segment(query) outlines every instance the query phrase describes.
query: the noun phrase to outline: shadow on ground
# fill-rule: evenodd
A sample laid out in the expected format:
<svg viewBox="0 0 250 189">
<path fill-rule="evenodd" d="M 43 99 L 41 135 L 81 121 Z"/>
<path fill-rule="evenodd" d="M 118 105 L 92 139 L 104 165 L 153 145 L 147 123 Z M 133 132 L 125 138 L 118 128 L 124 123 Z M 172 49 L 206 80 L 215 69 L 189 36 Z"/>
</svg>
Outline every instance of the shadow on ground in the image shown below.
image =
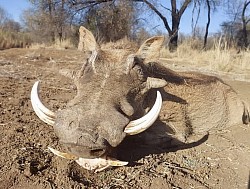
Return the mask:
<svg viewBox="0 0 250 189">
<path fill-rule="evenodd" d="M 134 162 L 151 154 L 159 154 L 163 153 L 174 152 L 185 149 L 189 149 L 200 145 L 206 141 L 208 140 L 209 134 L 208 134 L 204 136 L 200 139 L 198 141 L 186 144 L 166 134 L 165 138 L 161 139 L 161 141 L 149 141 L 144 139 L 142 134 L 142 136 L 140 136 L 140 135 L 127 137 L 115 150 L 116 158 L 120 160 L 127 161 L 131 163 L 132 166 Z"/>
</svg>

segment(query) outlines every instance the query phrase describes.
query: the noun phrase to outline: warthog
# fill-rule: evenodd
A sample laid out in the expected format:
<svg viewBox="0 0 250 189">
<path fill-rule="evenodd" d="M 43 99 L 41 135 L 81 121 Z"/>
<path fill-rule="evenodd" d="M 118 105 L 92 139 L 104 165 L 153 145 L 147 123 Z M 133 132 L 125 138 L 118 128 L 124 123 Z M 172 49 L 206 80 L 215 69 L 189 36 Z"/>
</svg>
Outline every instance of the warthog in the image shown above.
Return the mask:
<svg viewBox="0 0 250 189">
<path fill-rule="evenodd" d="M 87 58 L 81 69 L 77 71 L 63 71 L 64 75 L 70 77 L 74 82 L 77 88 L 77 95 L 70 101 L 65 109 L 59 110 L 55 113 L 46 108 L 39 99 L 38 90 L 38 81 L 34 85 L 31 94 L 31 99 L 33 107 L 37 115 L 45 122 L 53 126 L 56 133 L 61 142 L 69 152 L 67 153 L 61 153 L 52 149 L 53 152 L 63 157 L 71 159 L 76 159 L 81 166 L 80 158 L 85 159 L 89 158 L 95 160 L 105 155 L 109 155 L 111 149 L 117 147 L 124 139 L 127 135 L 135 135 L 143 132 L 140 137 L 148 143 L 153 143 L 157 146 L 164 142 L 167 135 L 186 143 L 192 136 L 205 134 L 209 131 L 216 129 L 222 129 L 228 126 L 238 123 L 243 123 L 247 124 L 249 121 L 249 114 L 246 106 L 240 99 L 234 90 L 218 78 L 197 73 L 177 73 L 165 67 L 158 62 L 159 52 L 164 41 L 164 36 L 159 36 L 153 37 L 145 41 L 136 53 L 130 49 L 122 48 L 103 50 L 97 43 L 92 33 L 85 28 L 80 28 L 82 47 L 86 54 Z M 106 165 L 114 165 L 111 163 L 106 163 Z M 161 128 L 157 125 L 160 121 Z M 93 169 L 90 167 L 84 166 L 86 168 Z M 154 123 L 158 117 L 158 122 Z"/>
</svg>

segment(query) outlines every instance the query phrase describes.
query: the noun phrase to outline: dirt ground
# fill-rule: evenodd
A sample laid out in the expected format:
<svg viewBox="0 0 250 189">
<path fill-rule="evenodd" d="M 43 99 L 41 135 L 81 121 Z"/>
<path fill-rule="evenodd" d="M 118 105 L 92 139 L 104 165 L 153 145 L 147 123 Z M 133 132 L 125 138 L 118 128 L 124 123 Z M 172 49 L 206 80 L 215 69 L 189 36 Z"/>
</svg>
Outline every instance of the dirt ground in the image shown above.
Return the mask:
<svg viewBox="0 0 250 189">
<path fill-rule="evenodd" d="M 76 92 L 74 84 L 59 74 L 58 70 L 65 68 L 80 69 L 82 58 L 80 52 L 73 50 L 64 50 L 42 49 L 37 50 L 23 49 L 0 50 L 0 150 L 1 154 L 0 161 L 0 189 L 7 189 L 37 189 L 62 188 L 66 189 L 73 188 L 101 188 L 105 189 L 114 188 L 149 188 L 154 189 L 167 188 L 180 188 L 184 189 L 197 188 L 245 189 L 249 188 L 250 160 L 250 126 L 236 125 L 230 128 L 208 136 L 208 139 L 196 147 L 180 149 L 173 149 L 163 152 L 137 156 L 139 152 L 135 150 L 133 146 L 127 146 L 126 151 L 121 151 L 122 154 L 118 154 L 121 158 L 130 161 L 129 166 L 108 169 L 99 173 L 95 173 L 83 169 L 74 162 L 54 156 L 46 147 L 50 146 L 59 150 L 62 149 L 52 127 L 39 120 L 32 109 L 30 101 L 30 93 L 32 85 L 36 80 L 41 80 L 41 91 L 43 102 L 51 109 L 56 110 L 65 106 L 66 102 L 74 96 Z M 246 82 L 232 81 L 228 81 L 244 99 L 250 103 L 250 84 Z"/>
</svg>

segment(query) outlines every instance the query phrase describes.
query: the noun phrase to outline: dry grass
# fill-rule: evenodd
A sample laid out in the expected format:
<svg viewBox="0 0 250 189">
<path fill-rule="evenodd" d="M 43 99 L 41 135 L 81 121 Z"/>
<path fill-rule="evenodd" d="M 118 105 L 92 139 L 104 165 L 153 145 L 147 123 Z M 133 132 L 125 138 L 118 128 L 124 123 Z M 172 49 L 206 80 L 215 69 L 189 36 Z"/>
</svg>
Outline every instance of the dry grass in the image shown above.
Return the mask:
<svg viewBox="0 0 250 189">
<path fill-rule="evenodd" d="M 63 49 L 74 49 L 77 47 L 69 40 L 71 39 L 66 39 L 61 41 L 58 39 L 56 39 L 54 43 L 54 44 L 37 43 L 32 43 L 30 46 L 31 49 L 42 49 L 47 48 L 60 49 L 58 50 Z"/>
<path fill-rule="evenodd" d="M 12 48 L 21 48 L 29 46 L 30 40 L 27 34 L 26 34 L 19 32 L 3 31 L 5 30 L 0 29 L 0 50 Z"/>
<path fill-rule="evenodd" d="M 214 47 L 210 49 L 205 51 L 192 48 L 193 44 L 189 40 L 179 45 L 179 46 L 175 53 L 171 53 L 165 48 L 162 49 L 161 55 L 161 59 L 169 66 L 173 69 L 184 71 L 199 71 L 207 73 L 230 76 L 228 75 L 232 75 L 234 79 L 246 80 L 250 79 L 250 51 L 243 51 L 238 53 L 236 49 L 227 47 L 227 44 L 222 44 L 217 41 L 214 43 Z"/>
<path fill-rule="evenodd" d="M 134 41 L 131 40 L 126 37 L 125 37 L 121 39 L 116 41 L 117 42 L 113 42 L 101 43 L 102 50 L 103 49 L 126 49 L 136 51 L 138 48 L 138 44 Z"/>
<path fill-rule="evenodd" d="M 73 43 L 72 43 L 70 39 L 66 39 L 61 41 L 58 39 L 56 39 L 54 45 L 52 45 L 54 48 L 59 49 L 69 49 L 76 48 Z"/>
<path fill-rule="evenodd" d="M 47 48 L 47 45 L 44 43 L 33 43 L 28 47 L 31 49 L 42 49 Z"/>
</svg>

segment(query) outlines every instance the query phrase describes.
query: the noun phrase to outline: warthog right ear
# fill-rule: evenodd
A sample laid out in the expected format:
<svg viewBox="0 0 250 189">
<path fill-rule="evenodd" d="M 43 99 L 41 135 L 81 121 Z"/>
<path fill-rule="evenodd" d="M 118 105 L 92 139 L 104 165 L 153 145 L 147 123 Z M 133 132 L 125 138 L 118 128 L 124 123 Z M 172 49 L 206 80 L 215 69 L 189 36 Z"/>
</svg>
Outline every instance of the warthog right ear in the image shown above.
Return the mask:
<svg viewBox="0 0 250 189">
<path fill-rule="evenodd" d="M 164 36 L 156 36 L 148 39 L 143 43 L 139 49 L 136 54 L 143 58 L 145 63 L 152 62 L 152 61 L 156 61 L 158 60 L 160 55 L 160 51 L 164 42 L 165 39 Z"/>
</svg>

